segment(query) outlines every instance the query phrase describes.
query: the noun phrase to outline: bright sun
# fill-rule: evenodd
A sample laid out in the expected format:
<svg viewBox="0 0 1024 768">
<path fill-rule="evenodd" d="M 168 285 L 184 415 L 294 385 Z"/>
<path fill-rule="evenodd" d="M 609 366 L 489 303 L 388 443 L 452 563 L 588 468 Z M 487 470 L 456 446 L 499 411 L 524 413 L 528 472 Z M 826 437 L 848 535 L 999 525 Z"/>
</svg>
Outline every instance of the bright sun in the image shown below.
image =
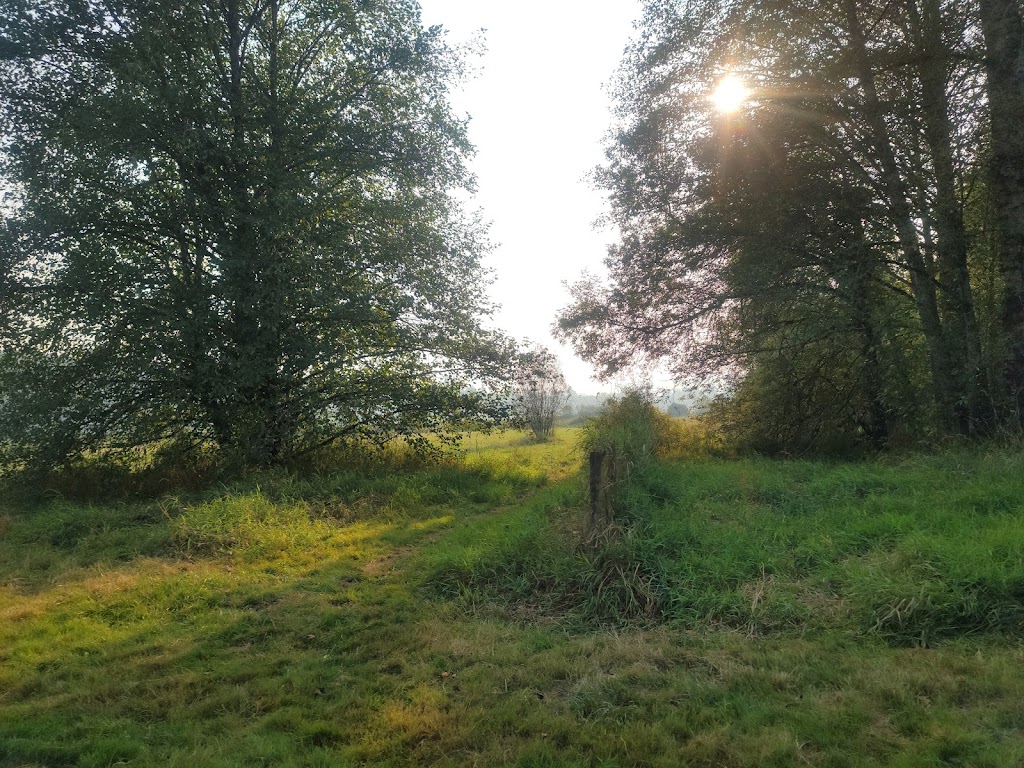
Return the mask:
<svg viewBox="0 0 1024 768">
<path fill-rule="evenodd" d="M 717 110 L 724 113 L 733 113 L 738 111 L 745 103 L 750 93 L 743 81 L 735 75 L 726 75 L 719 83 L 710 98 Z"/>
</svg>

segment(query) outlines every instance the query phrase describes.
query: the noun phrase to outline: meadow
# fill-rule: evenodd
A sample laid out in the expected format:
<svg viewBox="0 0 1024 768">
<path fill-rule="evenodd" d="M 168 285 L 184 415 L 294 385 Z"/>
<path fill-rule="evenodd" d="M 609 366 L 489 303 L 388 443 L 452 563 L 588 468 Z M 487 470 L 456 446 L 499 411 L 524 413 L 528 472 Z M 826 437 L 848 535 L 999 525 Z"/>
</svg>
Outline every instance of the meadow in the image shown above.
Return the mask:
<svg viewBox="0 0 1024 768">
<path fill-rule="evenodd" d="M 586 506 L 575 430 L 560 430 L 552 442 L 538 445 L 519 433 L 466 439 L 462 456 L 421 463 L 377 462 L 311 473 L 273 472 L 207 488 L 101 498 L 92 493 L 7 491 L 0 505 L 0 766 L 619 766 L 1007 766 L 1024 764 L 1024 458 L 1019 451 L 981 448 L 852 462 L 691 457 L 658 462 L 629 484 L 616 533 L 597 549 L 585 543 Z"/>
</svg>

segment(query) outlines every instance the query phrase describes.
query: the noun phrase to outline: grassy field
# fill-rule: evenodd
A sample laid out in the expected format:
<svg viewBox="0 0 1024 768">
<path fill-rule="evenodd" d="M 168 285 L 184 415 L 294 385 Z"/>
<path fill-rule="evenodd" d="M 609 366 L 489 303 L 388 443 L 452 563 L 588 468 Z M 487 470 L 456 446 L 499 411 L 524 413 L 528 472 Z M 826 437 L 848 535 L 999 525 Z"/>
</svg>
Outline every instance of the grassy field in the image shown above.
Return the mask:
<svg viewBox="0 0 1024 768">
<path fill-rule="evenodd" d="M 581 548 L 582 498 L 573 433 L 563 430 L 552 443 L 536 447 L 520 435 L 467 439 L 465 460 L 420 468 L 371 466 L 306 478 L 281 473 L 175 497 L 97 502 L 9 497 L 0 505 L 0 766 L 800 766 L 1024 766 L 1024 457 L 1000 450 L 851 464 L 711 460 L 661 465 L 634 484 L 622 533 L 600 554 Z"/>
</svg>

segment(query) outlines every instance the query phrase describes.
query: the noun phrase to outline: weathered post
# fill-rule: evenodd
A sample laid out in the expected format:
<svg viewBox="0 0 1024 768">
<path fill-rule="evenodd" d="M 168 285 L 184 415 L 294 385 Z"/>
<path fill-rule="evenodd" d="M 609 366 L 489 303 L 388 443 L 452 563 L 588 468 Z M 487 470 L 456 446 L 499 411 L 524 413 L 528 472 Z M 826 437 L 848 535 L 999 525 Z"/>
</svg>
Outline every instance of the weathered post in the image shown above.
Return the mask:
<svg viewBox="0 0 1024 768">
<path fill-rule="evenodd" d="M 602 490 L 601 478 L 603 461 L 605 457 L 605 452 L 601 451 L 592 451 L 589 456 L 589 481 L 590 503 L 590 527 L 592 531 L 596 529 L 598 516 L 601 505 L 601 501 L 600 497 Z"/>
</svg>

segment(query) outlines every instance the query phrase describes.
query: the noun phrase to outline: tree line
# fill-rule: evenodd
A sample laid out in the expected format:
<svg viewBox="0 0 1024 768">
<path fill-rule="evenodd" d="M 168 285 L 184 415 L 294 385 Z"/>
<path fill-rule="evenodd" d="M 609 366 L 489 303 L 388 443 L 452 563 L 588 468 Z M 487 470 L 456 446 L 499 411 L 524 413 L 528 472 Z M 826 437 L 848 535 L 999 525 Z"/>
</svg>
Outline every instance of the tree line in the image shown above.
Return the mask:
<svg viewBox="0 0 1024 768">
<path fill-rule="evenodd" d="M 439 28 L 424 29 L 415 0 L 59 0 L 40 4 L 0 0 L 0 463 L 53 465 L 94 450 L 155 444 L 214 445 L 248 463 L 273 464 L 340 439 L 414 439 L 507 420 L 515 407 L 515 369 L 522 369 L 519 399 L 541 393 L 531 382 L 532 356 L 486 325 L 485 228 L 457 202 L 472 186 L 466 125 L 447 100 L 465 65 Z M 881 447 L 902 434 L 984 435 L 1021 430 L 1024 398 L 1024 28 L 1020 0 L 649 0 L 614 89 L 617 108 L 605 165 L 597 173 L 622 239 L 608 254 L 609 280 L 583 279 L 559 320 L 560 333 L 607 376 L 644 363 L 666 362 L 677 376 L 732 382 L 723 416 L 762 448 L 811 448 L 838 437 Z M 744 80 L 750 97 L 737 112 L 715 110 L 707 96 L 726 74 Z"/>
<path fill-rule="evenodd" d="M 881 446 L 906 433 L 989 435 L 1001 430 L 1020 431 L 1024 414 L 1024 116 L 1024 25 L 1019 0 L 735 0 L 647 0 L 635 43 L 628 49 L 614 92 L 617 108 L 604 166 L 596 173 L 622 238 L 606 258 L 609 280 L 585 279 L 573 287 L 573 302 L 559 317 L 559 333 L 607 376 L 641 364 L 664 362 L 679 376 L 732 381 L 726 417 L 757 445 L 769 449 L 812 448 L 836 437 Z M 745 81 L 749 99 L 735 114 L 716 110 L 707 96 L 726 74 Z"/>
</svg>

